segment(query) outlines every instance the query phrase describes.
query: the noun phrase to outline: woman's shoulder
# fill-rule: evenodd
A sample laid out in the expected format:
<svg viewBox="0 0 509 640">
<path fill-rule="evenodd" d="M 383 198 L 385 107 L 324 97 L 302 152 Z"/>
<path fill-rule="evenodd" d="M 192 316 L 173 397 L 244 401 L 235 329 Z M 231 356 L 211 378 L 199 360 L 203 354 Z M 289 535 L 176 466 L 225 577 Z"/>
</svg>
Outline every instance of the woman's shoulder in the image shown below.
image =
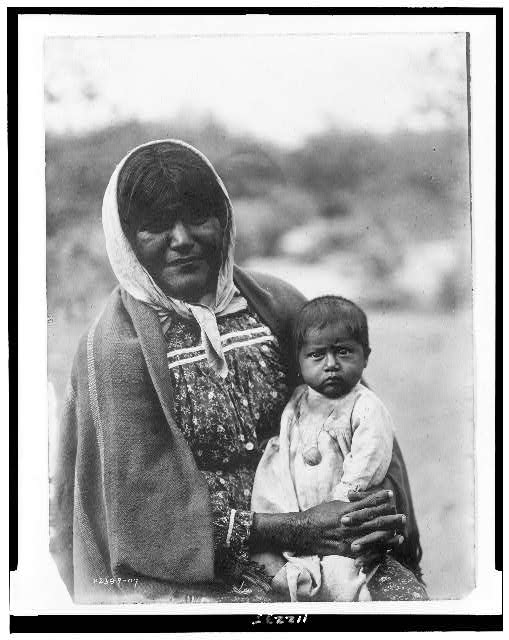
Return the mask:
<svg viewBox="0 0 509 640">
<path fill-rule="evenodd" d="M 275 276 L 235 266 L 234 271 L 234 280 L 241 290 L 242 293 L 248 293 L 253 289 L 259 288 L 269 295 L 281 305 L 292 311 L 301 307 L 306 301 L 305 296 L 294 286 Z"/>
<path fill-rule="evenodd" d="M 77 358 L 81 358 L 86 357 L 87 349 L 92 343 L 100 341 L 102 349 L 104 353 L 111 349 L 115 349 L 116 345 L 127 342 L 135 333 L 132 322 L 124 304 L 121 286 L 117 286 L 111 293 L 105 302 L 104 306 L 98 313 L 95 318 L 82 335 L 79 341 L 77 353 Z"/>
</svg>

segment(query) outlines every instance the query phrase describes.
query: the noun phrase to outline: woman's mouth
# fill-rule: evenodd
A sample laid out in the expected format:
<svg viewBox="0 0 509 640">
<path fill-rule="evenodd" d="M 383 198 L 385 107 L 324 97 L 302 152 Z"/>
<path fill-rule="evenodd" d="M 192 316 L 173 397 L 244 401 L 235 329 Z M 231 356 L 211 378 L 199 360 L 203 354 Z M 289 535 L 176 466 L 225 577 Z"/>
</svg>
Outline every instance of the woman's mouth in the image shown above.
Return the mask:
<svg viewBox="0 0 509 640">
<path fill-rule="evenodd" d="M 200 256 L 186 256 L 169 261 L 168 264 L 169 267 L 182 267 L 195 265 L 204 259 Z"/>
</svg>

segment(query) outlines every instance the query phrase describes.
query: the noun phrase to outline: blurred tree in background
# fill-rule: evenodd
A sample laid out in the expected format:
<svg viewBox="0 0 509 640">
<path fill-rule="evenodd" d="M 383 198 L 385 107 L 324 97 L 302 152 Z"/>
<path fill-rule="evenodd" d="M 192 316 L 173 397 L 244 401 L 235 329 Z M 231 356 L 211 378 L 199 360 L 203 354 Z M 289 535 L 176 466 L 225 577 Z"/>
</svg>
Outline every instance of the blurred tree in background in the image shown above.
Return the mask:
<svg viewBox="0 0 509 640">
<path fill-rule="evenodd" d="M 116 282 L 107 260 L 100 218 L 103 193 L 114 167 L 132 147 L 152 139 L 177 137 L 192 143 L 209 157 L 226 184 L 235 208 L 237 231 L 237 262 L 277 273 L 281 261 L 293 267 L 306 294 L 304 264 L 321 265 L 353 290 L 362 304 L 369 306 L 436 308 L 452 308 L 467 300 L 470 289 L 468 152 L 466 136 L 458 129 L 438 129 L 425 134 L 403 131 L 385 136 L 331 129 L 310 138 L 297 149 L 288 150 L 260 140 L 232 134 L 215 120 L 204 120 L 198 127 L 175 121 L 168 124 L 129 122 L 77 136 L 47 134 L 46 145 L 47 232 L 47 279 L 48 313 L 53 322 L 82 331 L 98 312 Z"/>
<path fill-rule="evenodd" d="M 95 287 L 98 282 L 109 288 L 114 284 L 101 240 L 100 219 L 102 196 L 115 165 L 131 148 L 148 140 L 164 137 L 179 137 L 194 144 L 210 157 L 227 186 L 235 207 L 238 232 L 238 261 L 243 262 L 254 257 L 280 255 L 287 250 L 295 257 L 311 260 L 336 251 L 354 253 L 361 264 L 372 263 L 374 270 L 370 275 L 388 278 L 403 260 L 407 246 L 418 252 L 420 244 L 428 246 L 430 242 L 449 243 L 451 253 L 464 241 L 469 229 L 468 157 L 465 136 L 456 130 L 440 130 L 424 134 L 405 132 L 383 137 L 330 130 L 311 138 L 296 151 L 287 151 L 262 142 L 231 135 L 219 124 L 209 120 L 198 128 L 191 129 L 176 122 L 169 125 L 128 123 L 80 136 L 48 136 L 46 147 L 48 265 L 49 269 L 48 288 L 50 306 L 68 303 L 70 311 L 77 295 L 83 302 L 88 299 L 88 291 L 67 291 L 65 273 L 77 269 Z M 294 234 L 292 243 L 285 237 L 297 227 L 303 227 L 302 241 Z M 315 239 L 311 247 L 304 237 Z"/>
</svg>

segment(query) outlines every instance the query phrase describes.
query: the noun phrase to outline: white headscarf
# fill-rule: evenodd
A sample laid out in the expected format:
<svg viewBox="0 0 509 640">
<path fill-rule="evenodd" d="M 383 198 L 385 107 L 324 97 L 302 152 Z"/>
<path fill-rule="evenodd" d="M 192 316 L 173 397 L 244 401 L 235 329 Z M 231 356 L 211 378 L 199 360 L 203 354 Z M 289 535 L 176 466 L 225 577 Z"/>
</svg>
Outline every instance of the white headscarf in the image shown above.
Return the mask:
<svg viewBox="0 0 509 640">
<path fill-rule="evenodd" d="M 216 320 L 216 316 L 229 314 L 246 307 L 246 301 L 239 294 L 233 282 L 233 259 L 235 232 L 232 205 L 225 187 L 209 160 L 199 151 L 190 145 L 179 140 L 169 139 L 152 141 L 135 148 L 125 156 L 117 166 L 110 179 L 103 199 L 102 218 L 108 256 L 114 273 L 122 287 L 135 298 L 147 304 L 156 310 L 163 326 L 174 312 L 185 318 L 195 318 L 201 329 L 202 342 L 210 365 L 222 378 L 227 377 L 228 371 L 222 348 Z M 215 303 L 211 306 L 200 303 L 191 304 L 181 300 L 168 297 L 156 283 L 146 269 L 140 262 L 122 228 L 117 204 L 117 185 L 119 173 L 128 158 L 140 148 L 169 142 L 177 147 L 183 147 L 195 154 L 207 165 L 224 194 L 227 204 L 227 219 L 223 246 L 228 248 L 218 275 Z"/>
</svg>

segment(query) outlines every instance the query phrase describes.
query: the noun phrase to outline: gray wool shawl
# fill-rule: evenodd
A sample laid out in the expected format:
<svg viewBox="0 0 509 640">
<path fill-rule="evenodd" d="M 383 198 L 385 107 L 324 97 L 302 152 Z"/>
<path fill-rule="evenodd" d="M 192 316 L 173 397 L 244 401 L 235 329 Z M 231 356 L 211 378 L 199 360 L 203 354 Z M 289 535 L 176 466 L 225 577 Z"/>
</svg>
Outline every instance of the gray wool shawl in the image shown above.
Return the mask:
<svg viewBox="0 0 509 640">
<path fill-rule="evenodd" d="M 175 585 L 210 583 L 214 580 L 211 507 L 208 489 L 182 433 L 174 421 L 172 389 L 166 357 L 166 345 L 156 312 L 118 286 L 113 292 L 103 312 L 80 342 L 74 361 L 61 422 L 57 473 L 55 479 L 55 532 L 51 549 L 62 577 L 76 603 L 129 602 L 172 597 Z M 235 284 L 251 306 L 278 338 L 290 364 L 290 387 L 295 385 L 295 365 L 289 343 L 293 319 L 305 299 L 298 291 L 278 279 L 234 268 Z M 420 550 L 406 471 L 399 447 L 395 444 L 389 475 L 396 493 L 398 511 L 407 514 L 409 535 L 405 544 L 406 564 L 418 569 Z"/>
</svg>

